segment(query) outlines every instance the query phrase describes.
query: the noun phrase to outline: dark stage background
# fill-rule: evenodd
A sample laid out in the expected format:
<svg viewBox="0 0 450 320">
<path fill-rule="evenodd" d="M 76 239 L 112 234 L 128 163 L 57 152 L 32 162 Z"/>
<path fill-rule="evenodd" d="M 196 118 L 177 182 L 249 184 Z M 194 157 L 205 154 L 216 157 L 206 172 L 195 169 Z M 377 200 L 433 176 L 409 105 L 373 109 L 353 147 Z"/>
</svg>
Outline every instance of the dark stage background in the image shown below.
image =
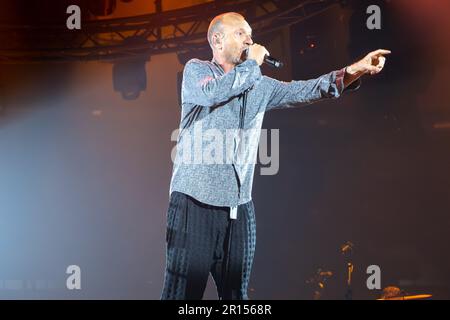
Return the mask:
<svg viewBox="0 0 450 320">
<path fill-rule="evenodd" d="M 450 114 L 448 77 L 450 73 L 449 6 L 445 1 L 347 1 L 301 23 L 256 39 L 288 64 L 283 71 L 274 71 L 264 66 L 263 73 L 282 80 L 307 79 L 345 66 L 372 50 L 384 47 L 393 51 L 382 74 L 364 79 L 361 88 L 338 99 L 296 109 L 271 111 L 265 115 L 264 128 L 280 128 L 280 170 L 276 176 L 260 176 L 259 166 L 255 172 L 253 195 L 257 217 L 257 247 L 249 295 L 253 299 L 313 299 L 313 287 L 306 282 L 319 268 L 333 272 L 323 292 L 323 299 L 344 299 L 346 264 L 339 247 L 348 240 L 354 243 L 353 299 L 374 299 L 380 295 L 380 290 L 369 291 L 366 286 L 366 267 L 374 264 L 380 266 L 382 287 L 394 284 L 409 293 L 432 293 L 435 298 L 450 299 L 450 217 Z M 175 54 L 154 55 L 146 65 L 147 87 L 136 100 L 125 100 L 113 88 L 113 64 L 108 62 L 41 63 L 0 64 L 0 298 L 123 299 L 159 299 L 165 263 L 165 223 L 172 164 L 170 154 L 175 143 L 169 139 L 180 120 L 177 75 L 184 68 Z M 22 5 L 20 1 L 1 1 L 0 24 L 34 22 L 59 21 L 49 5 L 37 15 L 39 6 Z M 141 0 L 131 4 L 120 3 L 112 17 L 154 12 L 154 2 Z M 366 7 L 377 3 L 382 9 L 382 30 L 371 31 L 366 28 Z M 65 288 L 67 265 L 80 265 L 82 289 L 70 291 Z M 203 1 L 164 1 L 165 10 L 197 4 Z M 216 299 L 214 284 L 210 281 L 204 298 Z M 33 41 L 29 34 L 22 41 Z"/>
</svg>

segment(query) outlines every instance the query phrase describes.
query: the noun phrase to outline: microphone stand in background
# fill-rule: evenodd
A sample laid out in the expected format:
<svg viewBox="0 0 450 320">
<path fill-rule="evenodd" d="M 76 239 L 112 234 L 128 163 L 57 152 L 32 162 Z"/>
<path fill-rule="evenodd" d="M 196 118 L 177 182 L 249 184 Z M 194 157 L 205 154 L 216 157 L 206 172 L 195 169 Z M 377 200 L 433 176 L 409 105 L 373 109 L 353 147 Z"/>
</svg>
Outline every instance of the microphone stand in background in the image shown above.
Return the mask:
<svg viewBox="0 0 450 320">
<path fill-rule="evenodd" d="M 354 244 L 349 241 L 345 242 L 340 248 L 341 253 L 344 257 L 346 265 L 346 275 L 347 273 L 346 286 L 345 299 L 348 300 L 352 300 L 352 275 L 354 268 L 353 261 L 352 263 L 353 250 Z"/>
</svg>

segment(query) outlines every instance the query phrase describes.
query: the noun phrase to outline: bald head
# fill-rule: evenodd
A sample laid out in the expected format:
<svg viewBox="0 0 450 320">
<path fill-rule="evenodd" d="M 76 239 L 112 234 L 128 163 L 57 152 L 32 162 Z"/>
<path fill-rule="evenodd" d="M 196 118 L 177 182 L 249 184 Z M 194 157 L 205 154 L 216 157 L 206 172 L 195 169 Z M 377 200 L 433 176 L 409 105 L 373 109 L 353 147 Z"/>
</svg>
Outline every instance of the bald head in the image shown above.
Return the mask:
<svg viewBox="0 0 450 320">
<path fill-rule="evenodd" d="M 208 31 L 208 41 L 211 47 L 214 59 L 226 68 L 235 66 L 243 62 L 246 56 L 245 51 L 253 44 L 252 35 L 252 30 L 249 24 L 241 14 L 233 12 L 228 12 L 215 17 L 211 22 Z"/>
<path fill-rule="evenodd" d="M 213 35 L 217 33 L 224 35 L 225 28 L 233 25 L 237 23 L 245 23 L 245 18 L 241 14 L 234 12 L 228 12 L 217 16 L 212 20 L 209 26 L 207 36 L 209 44 L 213 49 Z"/>
</svg>

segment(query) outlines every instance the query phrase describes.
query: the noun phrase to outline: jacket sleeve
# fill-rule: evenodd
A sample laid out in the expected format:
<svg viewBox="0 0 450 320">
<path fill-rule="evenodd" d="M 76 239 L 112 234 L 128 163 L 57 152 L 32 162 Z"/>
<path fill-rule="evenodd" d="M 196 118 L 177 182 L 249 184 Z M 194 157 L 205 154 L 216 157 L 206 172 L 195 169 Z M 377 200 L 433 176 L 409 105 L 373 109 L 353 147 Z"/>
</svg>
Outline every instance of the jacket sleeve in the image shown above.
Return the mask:
<svg viewBox="0 0 450 320">
<path fill-rule="evenodd" d="M 348 87 L 344 89 L 344 81 L 345 69 L 341 69 L 321 76 L 315 79 L 297 81 L 285 82 L 264 76 L 264 81 L 267 81 L 270 89 L 270 95 L 266 111 L 276 109 L 297 107 L 300 104 L 308 104 L 325 99 L 335 99 L 341 96 L 344 91 L 358 89 L 360 85 L 360 80 L 355 81 Z"/>
<path fill-rule="evenodd" d="M 245 61 L 237 66 L 227 73 L 215 79 L 213 72 L 207 64 L 197 59 L 192 59 L 186 65 L 183 72 L 182 91 L 182 103 L 190 103 L 206 107 L 209 107 L 221 104 L 239 95 L 254 85 L 257 81 L 261 80 L 262 76 L 260 68 L 255 60 L 251 59 Z"/>
</svg>

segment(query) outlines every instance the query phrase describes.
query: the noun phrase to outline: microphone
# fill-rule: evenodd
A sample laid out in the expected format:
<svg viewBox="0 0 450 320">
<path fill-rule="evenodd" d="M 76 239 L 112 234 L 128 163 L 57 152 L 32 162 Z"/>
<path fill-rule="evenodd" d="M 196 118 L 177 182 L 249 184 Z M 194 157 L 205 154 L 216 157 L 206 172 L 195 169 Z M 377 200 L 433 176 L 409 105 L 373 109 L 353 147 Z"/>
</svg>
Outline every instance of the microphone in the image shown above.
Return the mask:
<svg viewBox="0 0 450 320">
<path fill-rule="evenodd" d="M 279 68 L 283 67 L 284 64 L 280 61 L 273 57 L 268 55 L 265 55 L 264 59 L 264 63 L 268 64 L 270 66 L 275 68 Z M 248 48 L 244 51 L 245 53 L 245 58 L 246 56 L 247 58 L 249 49 Z"/>
<path fill-rule="evenodd" d="M 283 63 L 280 61 L 276 59 L 271 56 L 266 55 L 264 58 L 264 62 L 269 65 L 276 68 L 280 68 L 283 67 Z"/>
</svg>

